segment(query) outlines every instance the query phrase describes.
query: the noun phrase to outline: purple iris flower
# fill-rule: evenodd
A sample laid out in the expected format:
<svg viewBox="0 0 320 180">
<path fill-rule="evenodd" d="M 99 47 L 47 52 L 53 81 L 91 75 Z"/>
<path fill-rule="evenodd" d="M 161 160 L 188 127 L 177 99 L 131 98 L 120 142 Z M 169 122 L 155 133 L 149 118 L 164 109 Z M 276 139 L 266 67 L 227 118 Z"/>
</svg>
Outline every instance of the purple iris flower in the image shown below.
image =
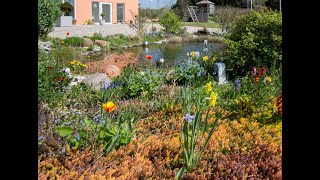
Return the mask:
<svg viewBox="0 0 320 180">
<path fill-rule="evenodd" d="M 183 116 L 183 117 L 186 121 L 187 119 L 190 124 L 193 120 L 194 118 L 194 115 L 186 114 L 187 115 Z"/>
</svg>

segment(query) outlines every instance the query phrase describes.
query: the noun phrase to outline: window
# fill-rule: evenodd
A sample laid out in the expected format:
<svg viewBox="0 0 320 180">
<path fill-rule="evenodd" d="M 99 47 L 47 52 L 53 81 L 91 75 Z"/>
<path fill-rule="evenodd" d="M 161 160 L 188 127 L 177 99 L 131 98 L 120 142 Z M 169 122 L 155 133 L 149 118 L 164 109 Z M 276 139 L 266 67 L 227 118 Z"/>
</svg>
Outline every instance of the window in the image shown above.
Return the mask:
<svg viewBox="0 0 320 180">
<path fill-rule="evenodd" d="M 120 22 L 124 22 L 124 3 L 117 3 L 117 22 L 119 23 Z"/>
</svg>

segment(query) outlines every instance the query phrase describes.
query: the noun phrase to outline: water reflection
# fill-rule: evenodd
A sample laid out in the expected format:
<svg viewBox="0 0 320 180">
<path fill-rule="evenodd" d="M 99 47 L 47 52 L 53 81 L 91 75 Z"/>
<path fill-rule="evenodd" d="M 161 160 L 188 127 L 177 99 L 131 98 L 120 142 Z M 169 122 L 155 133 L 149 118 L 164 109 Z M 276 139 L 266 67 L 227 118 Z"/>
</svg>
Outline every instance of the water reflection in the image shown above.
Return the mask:
<svg viewBox="0 0 320 180">
<path fill-rule="evenodd" d="M 134 47 L 126 49 L 110 51 L 109 53 L 105 53 L 101 56 L 92 58 L 93 61 L 103 60 L 105 57 L 110 56 L 110 53 L 124 54 L 131 53 L 136 54 L 138 64 L 145 63 L 147 54 L 153 57 L 151 61 L 154 66 L 156 66 L 156 61 L 162 58 L 164 59 L 164 66 L 171 67 L 186 59 L 187 57 L 187 53 L 193 51 L 199 51 L 201 57 L 205 55 L 209 56 L 213 53 L 217 53 L 223 49 L 223 43 L 209 43 L 205 44 L 200 42 L 193 42 L 191 43 L 172 43 L 156 44 L 148 45 L 144 47 L 142 46 L 138 47 Z"/>
</svg>

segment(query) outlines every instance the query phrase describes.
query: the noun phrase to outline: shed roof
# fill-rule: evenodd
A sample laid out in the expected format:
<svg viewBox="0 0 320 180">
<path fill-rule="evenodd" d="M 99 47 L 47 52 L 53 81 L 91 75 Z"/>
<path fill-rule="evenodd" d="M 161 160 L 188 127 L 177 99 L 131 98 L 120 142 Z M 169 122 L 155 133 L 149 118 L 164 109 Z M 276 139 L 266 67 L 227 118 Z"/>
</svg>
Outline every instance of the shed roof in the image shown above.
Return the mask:
<svg viewBox="0 0 320 180">
<path fill-rule="evenodd" d="M 215 4 L 213 2 L 206 0 L 202 0 L 198 2 L 197 1 L 196 5 L 209 4 Z"/>
</svg>

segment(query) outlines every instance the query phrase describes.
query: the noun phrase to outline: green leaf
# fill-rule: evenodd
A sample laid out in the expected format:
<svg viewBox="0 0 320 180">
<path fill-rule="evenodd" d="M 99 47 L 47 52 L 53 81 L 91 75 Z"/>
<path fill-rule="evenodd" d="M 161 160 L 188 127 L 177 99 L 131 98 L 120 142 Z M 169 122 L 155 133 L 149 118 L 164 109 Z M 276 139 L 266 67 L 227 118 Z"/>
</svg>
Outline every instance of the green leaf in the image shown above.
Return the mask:
<svg viewBox="0 0 320 180">
<path fill-rule="evenodd" d="M 183 168 L 180 168 L 179 172 L 176 174 L 175 179 L 180 180 L 181 180 L 183 174 L 185 169 L 185 167 L 181 167 Z"/>
<path fill-rule="evenodd" d="M 71 127 L 67 126 L 63 126 L 56 129 L 56 130 L 59 134 L 61 137 L 65 137 L 69 135 L 73 132 L 73 129 Z"/>
<path fill-rule="evenodd" d="M 87 117 L 85 119 L 85 123 L 88 127 L 89 126 L 92 124 L 92 120 Z"/>
</svg>

